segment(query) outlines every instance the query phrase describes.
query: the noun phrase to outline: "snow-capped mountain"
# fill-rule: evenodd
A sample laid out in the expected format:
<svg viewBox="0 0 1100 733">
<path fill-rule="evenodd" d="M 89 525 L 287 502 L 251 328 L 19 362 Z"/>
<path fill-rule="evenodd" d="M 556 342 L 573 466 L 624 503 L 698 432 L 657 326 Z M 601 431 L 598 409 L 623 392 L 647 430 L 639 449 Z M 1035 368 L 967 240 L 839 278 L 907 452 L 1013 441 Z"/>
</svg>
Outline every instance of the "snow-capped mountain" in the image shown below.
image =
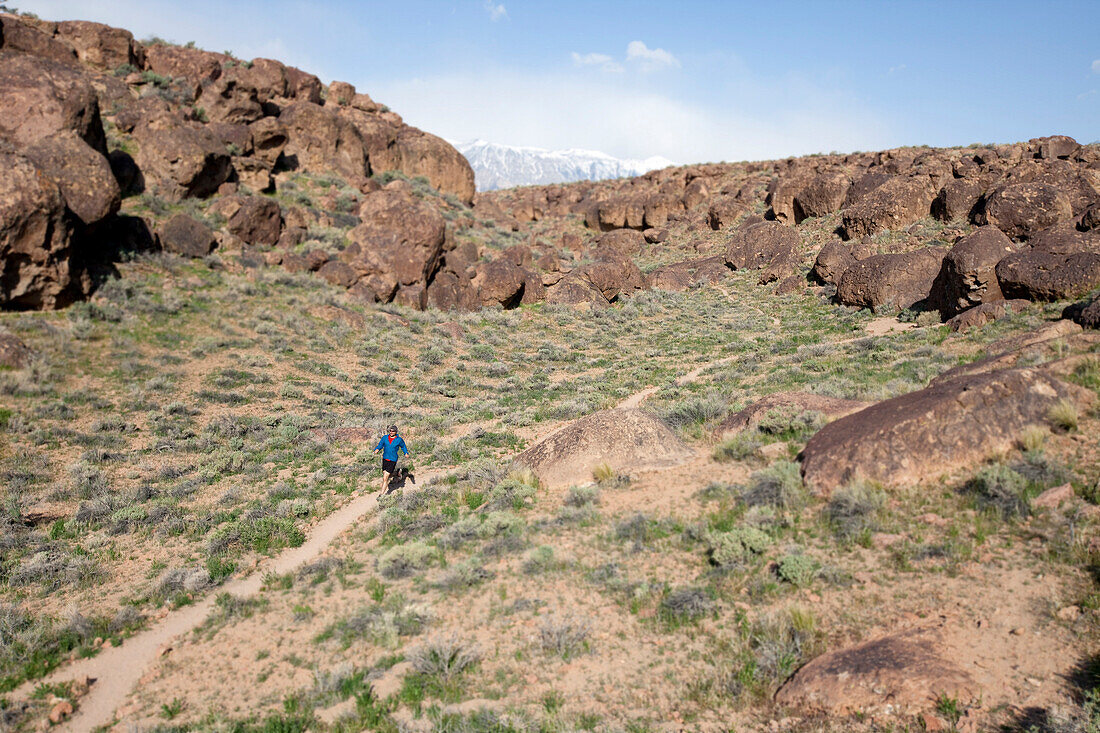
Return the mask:
<svg viewBox="0 0 1100 733">
<path fill-rule="evenodd" d="M 474 170 L 477 190 L 486 191 L 525 185 L 560 183 L 583 180 L 598 180 L 641 175 L 649 171 L 675 165 L 672 161 L 657 155 L 643 160 L 622 160 L 597 151 L 570 149 L 553 151 L 532 147 L 518 147 L 495 144 L 481 140 L 465 143 L 450 141 L 467 159 Z"/>
</svg>

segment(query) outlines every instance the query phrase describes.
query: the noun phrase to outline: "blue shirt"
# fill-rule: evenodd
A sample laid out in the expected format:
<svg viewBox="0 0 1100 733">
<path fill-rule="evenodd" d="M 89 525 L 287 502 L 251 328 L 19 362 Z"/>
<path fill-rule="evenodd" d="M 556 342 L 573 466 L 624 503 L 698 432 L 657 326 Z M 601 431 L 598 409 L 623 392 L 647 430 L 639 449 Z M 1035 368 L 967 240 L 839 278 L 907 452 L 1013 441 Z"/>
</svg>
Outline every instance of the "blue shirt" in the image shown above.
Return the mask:
<svg viewBox="0 0 1100 733">
<path fill-rule="evenodd" d="M 383 452 L 383 459 L 396 461 L 399 456 L 398 450 L 404 451 L 406 457 L 409 453 L 405 443 L 400 436 L 396 436 L 391 443 L 388 435 L 384 435 L 380 440 L 375 450 L 381 449 Z"/>
</svg>

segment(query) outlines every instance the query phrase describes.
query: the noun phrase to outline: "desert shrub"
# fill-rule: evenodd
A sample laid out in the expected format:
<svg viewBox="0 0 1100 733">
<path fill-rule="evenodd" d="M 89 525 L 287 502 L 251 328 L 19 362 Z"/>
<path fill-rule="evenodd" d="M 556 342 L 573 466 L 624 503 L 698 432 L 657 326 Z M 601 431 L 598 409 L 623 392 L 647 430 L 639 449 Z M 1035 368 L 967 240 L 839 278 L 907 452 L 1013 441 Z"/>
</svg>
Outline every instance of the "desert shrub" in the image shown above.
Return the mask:
<svg viewBox="0 0 1100 733">
<path fill-rule="evenodd" d="M 620 540 L 633 542 L 636 547 L 640 547 L 667 535 L 667 531 L 661 523 L 648 517 L 643 513 L 637 513 L 618 522 L 615 527 L 615 537 Z"/>
<path fill-rule="evenodd" d="M 558 656 L 566 660 L 587 650 L 588 646 L 587 640 L 591 632 L 591 622 L 586 618 L 573 615 L 563 616 L 554 616 L 546 617 L 539 626 L 539 645 L 544 652 Z"/>
<path fill-rule="evenodd" d="M 1021 433 L 1018 442 L 1022 450 L 1029 453 L 1036 453 L 1042 450 L 1048 433 L 1048 429 L 1036 425 L 1032 425 L 1025 428 Z"/>
<path fill-rule="evenodd" d="M 406 577 L 428 566 L 437 556 L 436 550 L 419 541 L 402 545 L 394 546 L 380 557 L 377 562 L 377 570 L 383 577 L 392 578 L 399 578 Z"/>
<path fill-rule="evenodd" d="M 724 417 L 728 410 L 728 403 L 726 398 L 718 393 L 713 393 L 703 396 L 692 396 L 671 404 L 659 413 L 658 417 L 674 429 L 689 429 Z"/>
<path fill-rule="evenodd" d="M 459 590 L 471 587 L 479 584 L 494 577 L 494 573 L 475 561 L 471 560 L 450 566 L 434 583 L 436 587 L 446 590 Z"/>
<path fill-rule="evenodd" d="M 820 412 L 808 410 L 795 410 L 791 408 L 778 408 L 769 411 L 762 417 L 757 426 L 757 430 L 763 434 L 773 436 L 779 440 L 799 442 L 803 442 L 825 425 L 826 417 Z"/>
<path fill-rule="evenodd" d="M 524 561 L 522 567 L 522 571 L 528 575 L 536 575 L 548 572 L 557 568 L 561 565 L 555 558 L 554 550 L 551 546 L 543 545 L 530 551 Z"/>
<path fill-rule="evenodd" d="M 738 677 L 752 682 L 762 694 L 769 696 L 803 664 L 819 651 L 820 641 L 813 615 L 796 608 L 764 617 L 752 625 L 748 634 L 746 660 Z"/>
<path fill-rule="evenodd" d="M 521 536 L 527 527 L 524 519 L 510 512 L 502 511 L 488 513 L 480 527 L 479 535 L 484 538 L 495 538 L 503 536 Z"/>
<path fill-rule="evenodd" d="M 161 599 L 170 599 L 185 593 L 192 593 L 201 591 L 211 586 L 213 581 L 209 572 L 203 568 L 172 568 L 162 574 L 155 585 L 154 594 Z"/>
<path fill-rule="evenodd" d="M 816 576 L 820 566 L 812 557 L 799 553 L 784 555 L 778 562 L 777 573 L 781 579 L 797 586 L 802 587 L 811 583 Z"/>
<path fill-rule="evenodd" d="M 835 490 L 831 496 L 825 508 L 825 515 L 839 538 L 847 540 L 878 528 L 878 518 L 885 502 L 885 495 L 879 486 L 869 481 L 857 480 Z"/>
<path fill-rule="evenodd" d="M 1061 399 L 1050 408 L 1047 414 L 1048 419 L 1052 425 L 1057 431 L 1064 432 L 1070 432 L 1077 429 L 1079 416 L 1077 407 L 1073 402 L 1067 399 Z"/>
<path fill-rule="evenodd" d="M 498 511 L 508 509 L 519 510 L 527 507 L 532 503 L 537 490 L 537 486 L 514 477 L 509 477 L 495 485 L 489 493 L 488 502 L 488 509 Z"/>
<path fill-rule="evenodd" d="M 460 640 L 455 636 L 433 638 L 411 650 L 407 658 L 415 672 L 423 676 L 443 681 L 449 681 L 471 668 L 479 662 L 481 657 L 480 651 L 473 645 Z"/>
<path fill-rule="evenodd" d="M 756 430 L 745 430 L 729 439 L 722 442 L 714 449 L 713 458 L 718 462 L 744 461 L 757 456 L 759 449 L 765 444 Z"/>
<path fill-rule="evenodd" d="M 717 533 L 711 535 L 708 553 L 710 561 L 716 566 L 725 568 L 739 565 L 752 557 L 761 553 L 772 544 L 772 538 L 764 532 L 753 527 L 739 527 L 730 531 Z"/>
<path fill-rule="evenodd" d="M 658 617 L 668 625 L 673 626 L 692 621 L 710 613 L 715 609 L 715 603 L 705 591 L 697 588 L 682 588 L 668 592 L 662 599 L 658 607 Z"/>
<path fill-rule="evenodd" d="M 779 461 L 773 465 L 755 472 L 750 477 L 741 499 L 749 506 L 769 506 L 786 510 L 792 510 L 804 506 L 807 501 L 807 494 L 803 486 L 799 464 L 788 461 Z"/>
<path fill-rule="evenodd" d="M 1027 494 L 1028 484 L 1026 478 L 1005 464 L 997 463 L 984 468 L 965 484 L 965 490 L 974 496 L 979 506 L 994 511 L 1005 518 L 1028 516 L 1030 512 L 1029 498 Z"/>
<path fill-rule="evenodd" d="M 564 500 L 564 505 L 568 507 L 580 508 L 597 504 L 599 500 L 599 491 L 598 487 L 592 486 L 575 486 L 570 488 Z"/>
<path fill-rule="evenodd" d="M 478 537 L 481 526 L 480 520 L 475 516 L 467 516 L 452 524 L 444 530 L 438 538 L 439 546 L 449 549 L 457 548 Z"/>
<path fill-rule="evenodd" d="M 432 617 L 431 610 L 426 604 L 408 604 L 401 595 L 388 597 L 384 603 L 363 608 L 346 618 L 340 620 L 329 626 L 316 638 L 320 641 L 335 639 L 345 649 L 360 639 L 367 639 L 373 644 L 395 649 L 400 643 L 400 637 L 419 634 Z"/>
<path fill-rule="evenodd" d="M 55 590 L 65 585 L 85 585 L 102 576 L 102 572 L 93 559 L 82 556 L 72 556 L 55 549 L 50 549 L 37 552 L 24 560 L 11 571 L 8 577 L 8 583 L 13 586 L 24 586 L 34 584 L 42 585 L 48 590 Z"/>
</svg>

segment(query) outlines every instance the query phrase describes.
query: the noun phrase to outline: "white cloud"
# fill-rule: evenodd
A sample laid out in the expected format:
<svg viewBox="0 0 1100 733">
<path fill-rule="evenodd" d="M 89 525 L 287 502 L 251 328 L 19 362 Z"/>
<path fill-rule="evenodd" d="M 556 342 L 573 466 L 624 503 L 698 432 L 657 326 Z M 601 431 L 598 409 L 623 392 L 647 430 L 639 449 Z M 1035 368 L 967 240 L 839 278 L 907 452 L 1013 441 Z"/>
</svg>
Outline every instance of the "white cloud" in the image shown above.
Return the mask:
<svg viewBox="0 0 1100 733">
<path fill-rule="evenodd" d="M 611 56 L 604 54 L 596 53 L 580 54 L 577 52 L 572 52 L 571 56 L 575 66 L 599 66 L 604 72 L 620 72 L 624 71 L 622 65 L 614 61 Z"/>
<path fill-rule="evenodd" d="M 735 94 L 735 104 L 727 96 L 712 105 L 690 102 L 658 89 L 640 89 L 635 82 L 621 75 L 577 75 L 566 72 L 534 74 L 512 70 L 488 69 L 482 71 L 413 79 L 386 78 L 358 84 L 399 111 L 407 122 L 449 139 L 470 140 L 479 138 L 498 143 L 551 149 L 578 148 L 599 150 L 620 158 L 645 158 L 656 154 L 682 162 L 764 159 L 835 150 L 880 149 L 902 143 L 890 133 L 884 120 L 848 93 L 785 79 L 791 94 L 777 94 L 771 84 L 763 83 Z"/>
<path fill-rule="evenodd" d="M 900 64 L 898 65 L 889 67 L 888 74 L 894 74 L 903 71 L 907 68 L 907 64 Z"/>
<path fill-rule="evenodd" d="M 507 15 L 506 7 L 502 4 L 497 4 L 489 0 L 485 0 L 484 7 L 488 13 L 491 21 L 498 21 Z"/>
<path fill-rule="evenodd" d="M 680 67 L 680 61 L 669 52 L 660 48 L 649 49 L 644 42 L 636 40 L 628 43 L 626 57 L 627 61 L 638 63 L 642 71 L 652 71 L 672 67 Z"/>
<path fill-rule="evenodd" d="M 1094 89 L 1078 94 L 1076 97 L 1077 100 L 1084 100 L 1096 95 L 1098 90 Z"/>
<path fill-rule="evenodd" d="M 1092 72 L 1095 73 L 1100 74 L 1100 59 L 1097 59 L 1092 62 L 1091 67 Z"/>
</svg>

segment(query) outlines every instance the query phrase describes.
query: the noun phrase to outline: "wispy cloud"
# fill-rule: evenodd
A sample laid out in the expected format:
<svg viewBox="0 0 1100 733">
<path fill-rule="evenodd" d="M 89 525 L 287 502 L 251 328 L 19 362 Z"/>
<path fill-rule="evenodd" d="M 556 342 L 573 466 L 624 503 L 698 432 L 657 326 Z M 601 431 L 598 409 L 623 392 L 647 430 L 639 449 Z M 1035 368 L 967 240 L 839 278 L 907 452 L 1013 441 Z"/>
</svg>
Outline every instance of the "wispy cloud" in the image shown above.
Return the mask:
<svg viewBox="0 0 1100 733">
<path fill-rule="evenodd" d="M 1095 73 L 1100 74 L 1100 59 L 1097 59 L 1092 62 L 1091 67 L 1092 72 Z"/>
<path fill-rule="evenodd" d="M 900 64 L 898 65 L 889 67 L 888 74 L 894 74 L 903 71 L 907 68 L 907 64 Z"/>
<path fill-rule="evenodd" d="M 571 56 L 575 66 L 599 66 L 603 71 L 616 73 L 624 71 L 623 66 L 612 59 L 612 57 L 606 54 L 594 53 L 581 54 L 576 52 L 572 52 Z"/>
<path fill-rule="evenodd" d="M 496 22 L 507 16 L 507 10 L 503 4 L 494 3 L 492 0 L 485 0 L 484 7 L 489 16 L 491 21 Z"/>
<path fill-rule="evenodd" d="M 1093 89 L 1088 91 L 1081 93 L 1076 96 L 1077 100 L 1084 100 L 1097 94 L 1097 89 Z"/>
<path fill-rule="evenodd" d="M 627 61 L 637 63 L 642 71 L 652 71 L 672 67 L 681 67 L 679 60 L 669 52 L 660 48 L 649 48 L 643 41 L 637 40 L 629 43 L 627 47 L 626 57 Z"/>
</svg>

